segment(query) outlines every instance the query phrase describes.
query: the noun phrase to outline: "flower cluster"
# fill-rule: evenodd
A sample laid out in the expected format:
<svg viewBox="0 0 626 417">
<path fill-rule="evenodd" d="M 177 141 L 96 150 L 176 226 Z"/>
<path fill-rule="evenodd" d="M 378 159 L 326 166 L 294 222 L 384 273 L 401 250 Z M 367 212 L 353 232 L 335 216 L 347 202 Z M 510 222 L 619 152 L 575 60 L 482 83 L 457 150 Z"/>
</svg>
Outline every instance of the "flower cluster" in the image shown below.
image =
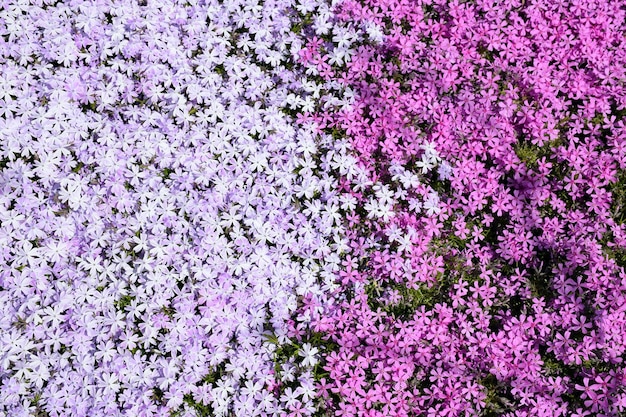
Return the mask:
<svg viewBox="0 0 626 417">
<path fill-rule="evenodd" d="M 15 0 L 0 5 L 0 416 L 367 416 L 617 416 L 626 412 L 626 91 L 626 3 L 622 0 L 415 0 L 71 0 Z"/>
<path fill-rule="evenodd" d="M 344 176 L 343 191 L 354 207 L 346 214 L 350 244 L 337 279 L 345 288 L 335 304 L 308 325 L 338 347 L 324 359 L 327 374 L 320 386 L 327 408 L 345 416 L 458 415 L 484 413 L 513 416 L 616 415 L 626 409 L 624 382 L 626 267 L 623 215 L 626 124 L 624 13 L 623 2 L 423 1 L 413 4 L 401 1 L 345 0 L 335 10 L 338 26 L 334 34 L 311 39 L 301 53 L 301 62 L 326 82 L 327 94 L 311 117 L 328 131 L 347 138 L 370 183 L 356 183 Z M 349 91 L 355 98 L 349 109 L 334 106 L 335 91 Z"/>
<path fill-rule="evenodd" d="M 347 156 L 342 142 L 325 143 L 312 128 L 296 124 L 294 114 L 311 103 L 305 96 L 306 82 L 293 67 L 305 35 L 296 30 L 301 5 L 291 1 L 102 1 L 92 2 L 6 2 L 0 8 L 1 33 L 0 200 L 0 260 L 0 414 L 6 416 L 46 415 L 51 416 L 255 415 L 312 414 L 315 391 L 312 370 L 319 356 L 316 347 L 295 344 L 288 336 L 290 320 L 303 293 L 322 294 L 333 282 L 340 260 L 332 254 L 345 243 L 337 209 L 340 203 L 336 180 L 322 168 Z M 337 147 L 335 154 L 320 151 Z"/>
</svg>

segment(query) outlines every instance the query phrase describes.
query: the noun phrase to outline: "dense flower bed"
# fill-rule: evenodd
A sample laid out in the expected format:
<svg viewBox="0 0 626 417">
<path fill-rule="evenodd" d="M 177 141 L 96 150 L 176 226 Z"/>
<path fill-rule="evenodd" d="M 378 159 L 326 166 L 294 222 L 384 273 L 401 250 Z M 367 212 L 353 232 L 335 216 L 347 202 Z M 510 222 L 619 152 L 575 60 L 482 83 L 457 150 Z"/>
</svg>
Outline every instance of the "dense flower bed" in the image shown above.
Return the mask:
<svg viewBox="0 0 626 417">
<path fill-rule="evenodd" d="M 371 180 L 367 187 L 347 180 L 343 191 L 354 199 L 355 208 L 347 211 L 350 245 L 339 279 L 345 289 L 337 306 L 316 317 L 312 326 L 338 347 L 325 358 L 327 407 L 343 415 L 529 415 L 615 415 L 626 410 L 624 379 L 626 275 L 624 271 L 623 178 L 626 131 L 624 4 L 620 2 L 423 2 L 371 1 L 343 1 L 336 16 L 360 30 L 363 37 L 349 63 L 331 64 L 343 40 L 329 37 L 309 41 L 303 61 L 356 93 L 357 99 L 348 112 L 322 106 L 315 116 L 323 128 L 343 131 Z M 433 170 L 440 157 L 444 162 Z"/>
<path fill-rule="evenodd" d="M 626 228 L 624 224 L 626 175 L 626 2 L 620 1 L 295 0 L 78 1 L 23 0 L 0 4 L 0 416 L 43 416 L 617 416 L 626 411 Z"/>
<path fill-rule="evenodd" d="M 0 285 L 0 413 L 9 417 L 32 415 L 66 416 L 233 415 L 274 415 L 290 407 L 311 414 L 315 392 L 312 368 L 317 361 L 316 350 L 310 347 L 290 356 L 280 352 L 289 343 L 287 322 L 295 313 L 300 294 L 321 294 L 340 266 L 334 248 L 344 245 L 335 180 L 320 167 L 346 155 L 339 140 L 328 144 L 311 129 L 294 123 L 295 110 L 310 104 L 302 98 L 303 83 L 292 68 L 303 38 L 293 30 L 299 18 L 293 2 L 107 2 L 73 2 L 5 3 L 2 7 L 2 112 L 0 134 L 2 247 Z M 322 147 L 338 149 L 333 155 L 321 152 Z"/>
</svg>

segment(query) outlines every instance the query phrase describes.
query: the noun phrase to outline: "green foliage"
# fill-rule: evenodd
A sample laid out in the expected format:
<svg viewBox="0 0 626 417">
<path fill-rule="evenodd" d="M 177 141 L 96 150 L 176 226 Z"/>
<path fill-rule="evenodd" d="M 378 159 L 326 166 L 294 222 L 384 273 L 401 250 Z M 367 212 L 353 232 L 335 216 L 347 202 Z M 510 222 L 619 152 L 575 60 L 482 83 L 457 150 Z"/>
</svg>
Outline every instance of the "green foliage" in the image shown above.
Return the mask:
<svg viewBox="0 0 626 417">
<path fill-rule="evenodd" d="M 223 77 L 227 75 L 227 72 L 223 64 L 218 64 L 220 65 L 215 66 L 214 71 L 218 74 Z"/>
<path fill-rule="evenodd" d="M 617 225 L 623 225 L 626 221 L 626 171 L 620 171 L 617 177 L 617 181 L 608 188 L 612 195 L 612 201 L 610 211 L 613 219 Z M 613 233 L 609 231 L 605 234 L 600 242 L 603 248 L 604 252 L 609 258 L 614 260 L 619 267 L 626 267 L 626 248 L 608 245 L 614 238 Z"/>
<path fill-rule="evenodd" d="M 504 413 L 514 410 L 513 398 L 510 392 L 511 389 L 509 385 L 497 379 L 497 377 L 492 374 L 489 374 L 478 382 L 484 387 L 486 396 L 485 401 L 485 408 L 482 414 L 483 417 L 495 417 L 500 416 Z"/>
<path fill-rule="evenodd" d="M 31 401 L 31 406 L 35 408 L 34 413 L 30 416 L 35 417 L 49 417 L 49 414 L 43 409 L 39 403 L 41 399 L 41 395 L 40 393 L 36 393 Z"/>
<path fill-rule="evenodd" d="M 131 302 L 136 298 L 133 296 L 127 295 L 123 295 L 120 299 L 114 302 L 115 307 L 118 311 L 122 312 L 126 310 L 124 309 L 131 304 Z"/>
<path fill-rule="evenodd" d="M 221 363 L 215 367 L 213 371 L 205 376 L 202 380 L 204 383 L 211 384 L 217 381 L 224 375 L 225 371 L 225 363 Z"/>
<path fill-rule="evenodd" d="M 530 273 L 527 277 L 533 297 L 543 297 L 547 300 L 554 299 L 555 295 L 551 285 L 552 278 L 551 277 L 551 267 L 557 263 L 555 255 L 546 250 L 539 250 L 535 258 L 539 261 L 539 265 L 525 269 Z M 519 265 L 521 270 L 525 265 Z"/>
<path fill-rule="evenodd" d="M 619 224 L 623 224 L 626 220 L 626 171 L 620 171 L 618 175 L 617 181 L 611 186 L 610 190 L 612 194 L 612 200 L 611 211 L 613 219 Z"/>
<path fill-rule="evenodd" d="M 86 112 L 90 111 L 95 112 L 97 111 L 97 103 L 95 102 L 88 102 L 90 103 L 82 104 L 81 105 L 81 110 L 86 113 Z"/>
<path fill-rule="evenodd" d="M 173 318 L 174 313 L 176 312 L 174 308 L 170 306 L 164 306 L 161 308 L 161 312 L 166 315 L 170 318 Z"/>
<path fill-rule="evenodd" d="M 298 34 L 300 34 L 305 27 L 310 26 L 313 22 L 313 14 L 311 13 L 307 13 L 306 15 L 302 16 L 302 15 L 297 19 L 297 23 L 292 24 L 291 28 L 291 32 Z"/>
<path fill-rule="evenodd" d="M 529 143 L 526 142 L 522 143 L 518 143 L 514 145 L 516 154 L 523 163 L 527 166 L 531 167 L 535 166 L 540 156 L 538 147 L 537 147 Z"/>
<path fill-rule="evenodd" d="M 424 306 L 431 308 L 436 304 L 444 301 L 447 296 L 450 285 L 450 281 L 445 274 L 439 273 L 434 284 L 429 284 L 421 283 L 415 288 L 409 288 L 404 283 L 390 285 L 389 289 L 397 291 L 401 297 L 397 303 L 387 305 L 380 302 L 379 300 L 384 290 L 377 281 L 373 281 L 366 285 L 365 290 L 368 297 L 368 303 L 373 310 L 379 309 L 398 318 L 403 318 L 407 319 L 412 317 L 420 306 Z"/>
<path fill-rule="evenodd" d="M 296 358 L 298 355 L 300 347 L 299 345 L 294 343 L 279 345 L 277 338 L 276 341 L 277 348 L 274 352 L 274 359 L 273 357 L 275 375 L 281 375 L 281 366 L 288 362 L 292 358 Z"/>
<path fill-rule="evenodd" d="M 191 408 L 195 410 L 197 417 L 209 417 L 214 415 L 212 407 L 209 405 L 205 405 L 201 403 L 195 402 L 191 394 L 186 394 L 183 398 L 185 404 L 186 404 Z"/>
<path fill-rule="evenodd" d="M 483 43 L 478 46 L 477 51 L 481 57 L 492 63 L 496 60 L 494 59 L 499 56 L 498 51 L 491 49 L 491 50 L 487 48 L 487 46 Z"/>
<path fill-rule="evenodd" d="M 175 172 L 174 171 L 173 169 L 169 168 L 164 168 L 161 172 L 160 176 L 164 179 L 162 180 L 166 180 L 170 179 L 171 173 Z"/>
<path fill-rule="evenodd" d="M 28 323 L 25 318 L 18 315 L 16 316 L 16 320 L 12 323 L 12 327 L 17 328 L 15 329 L 21 330 L 26 329 L 28 325 Z"/>
<path fill-rule="evenodd" d="M 526 140 L 521 140 L 514 144 L 514 150 L 519 159 L 529 168 L 536 169 L 538 165 L 538 161 L 542 158 L 550 159 L 554 148 L 562 144 L 563 140 L 560 138 L 546 142 L 541 146 L 535 145 Z"/>
<path fill-rule="evenodd" d="M 78 174 L 83 167 L 84 167 L 84 163 L 83 163 L 79 161 L 76 165 L 71 171 Z"/>
<path fill-rule="evenodd" d="M 434 177 L 434 175 L 430 175 L 434 178 L 429 178 L 428 185 L 429 183 L 430 187 L 440 195 L 447 196 L 451 194 L 451 184 L 449 180 L 442 180 Z"/>
</svg>

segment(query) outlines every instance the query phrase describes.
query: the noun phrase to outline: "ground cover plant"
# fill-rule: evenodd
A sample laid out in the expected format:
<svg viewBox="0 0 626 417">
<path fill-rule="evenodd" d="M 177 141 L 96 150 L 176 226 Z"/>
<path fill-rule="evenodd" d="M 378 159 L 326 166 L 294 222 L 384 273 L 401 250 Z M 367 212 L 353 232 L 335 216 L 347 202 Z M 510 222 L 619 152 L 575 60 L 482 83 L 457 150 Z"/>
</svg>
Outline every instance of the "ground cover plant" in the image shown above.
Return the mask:
<svg viewBox="0 0 626 417">
<path fill-rule="evenodd" d="M 287 408 L 311 414 L 315 390 L 312 370 L 317 358 L 315 348 L 290 349 L 288 321 L 295 313 L 300 294 L 321 292 L 339 266 L 332 254 L 344 242 L 337 213 L 338 197 L 334 180 L 318 167 L 347 153 L 338 148 L 335 156 L 318 153 L 324 142 L 312 129 L 295 125 L 295 110 L 310 104 L 301 97 L 302 80 L 290 69 L 303 38 L 292 29 L 300 19 L 293 2 L 263 2 L 75 1 L 71 2 L 4 2 L 2 6 L 2 116 L 0 120 L 1 201 L 0 350 L 0 413 L 6 416 L 276 415 Z M 329 149 L 342 145 L 337 141 L 326 144 Z"/>
<path fill-rule="evenodd" d="M 626 102 L 624 96 L 624 4 L 619 2 L 345 1 L 337 9 L 337 18 L 361 30 L 364 37 L 350 63 L 329 65 L 341 40 L 330 38 L 309 41 L 304 61 L 357 93 L 353 107 L 345 111 L 322 105 L 315 116 L 325 129 L 339 129 L 348 139 L 371 181 L 366 185 L 345 180 L 344 192 L 354 199 L 355 208 L 346 212 L 351 243 L 339 278 L 345 287 L 335 306 L 311 324 L 339 347 L 326 357 L 324 389 L 328 409 L 343 415 L 555 415 L 618 415 L 625 411 L 624 370 L 624 251 L 622 207 Z"/>
<path fill-rule="evenodd" d="M 626 5 L 623 1 L 447 0 L 192 0 L 89 1 L 19 0 L 0 4 L 0 416 L 626 416 L 626 191 Z"/>
</svg>

